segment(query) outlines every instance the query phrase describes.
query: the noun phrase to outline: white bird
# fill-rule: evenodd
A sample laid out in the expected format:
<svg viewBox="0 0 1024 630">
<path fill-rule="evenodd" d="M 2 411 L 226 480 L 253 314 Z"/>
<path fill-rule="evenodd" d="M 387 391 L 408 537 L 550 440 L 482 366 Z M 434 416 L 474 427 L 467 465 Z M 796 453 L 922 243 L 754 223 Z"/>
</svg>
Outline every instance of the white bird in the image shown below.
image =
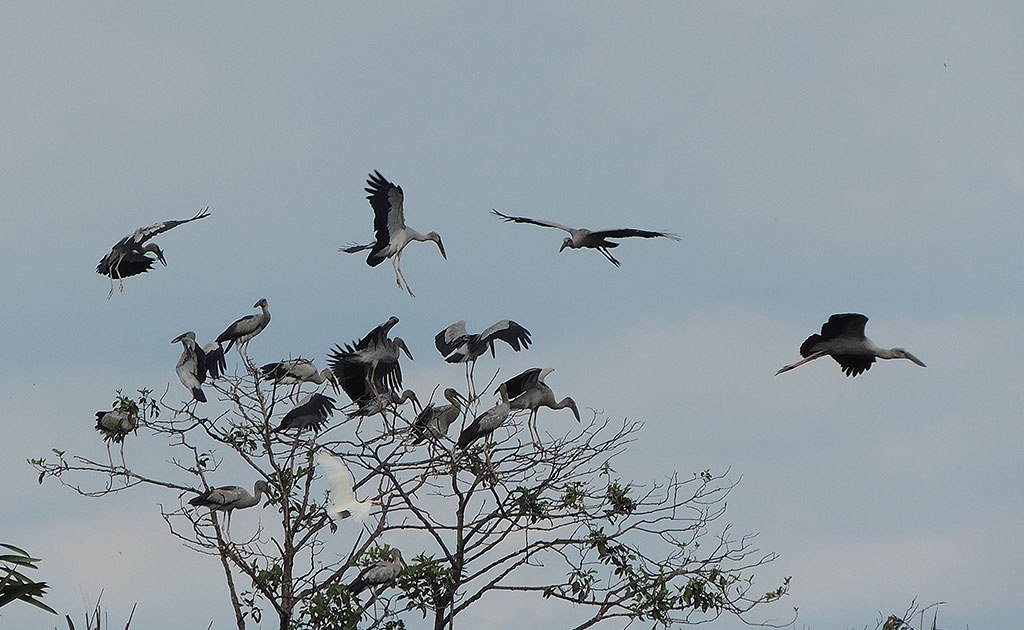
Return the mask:
<svg viewBox="0 0 1024 630">
<path fill-rule="evenodd" d="M 389 396 L 392 391 L 402 389 L 402 376 L 399 361 L 401 351 L 412 361 L 412 356 L 402 338 L 388 338 L 388 333 L 400 320 L 393 316 L 372 330 L 355 344 L 347 344 L 343 347 L 337 344 L 328 357 L 328 363 L 341 387 L 357 406 L 361 408 L 372 405 L 377 398 Z"/>
<path fill-rule="evenodd" d="M 411 428 L 414 437 L 413 444 L 417 445 L 429 440 L 435 440 L 446 434 L 451 424 L 458 420 L 463 407 L 468 404 L 464 397 L 454 388 L 446 388 L 443 395 L 451 404 L 443 405 L 436 405 L 432 402 L 418 414 Z"/>
<path fill-rule="evenodd" d="M 267 364 L 260 368 L 264 380 L 270 380 L 280 384 L 286 384 L 299 385 L 304 382 L 309 382 L 320 385 L 327 381 L 336 393 L 339 389 L 339 385 L 332 371 L 328 368 L 318 371 L 312 361 L 301 358 L 295 358 Z"/>
<path fill-rule="evenodd" d="M 400 551 L 396 548 L 391 548 L 390 561 L 380 561 L 363 569 L 359 574 L 346 588 L 354 595 L 359 595 L 365 588 L 391 584 L 400 574 L 405 564 Z"/>
<path fill-rule="evenodd" d="M 264 297 L 252 306 L 261 309 L 261 313 L 247 315 L 235 321 L 216 338 L 216 343 L 228 342 L 225 352 L 230 351 L 233 344 L 238 343 L 240 353 L 244 353 L 250 340 L 264 330 L 271 320 L 271 316 L 268 307 L 268 302 Z"/>
<path fill-rule="evenodd" d="M 206 378 L 206 356 L 203 350 L 196 343 L 196 334 L 192 331 L 188 331 L 171 340 L 171 344 L 181 342 L 183 347 L 183 351 L 176 365 L 176 372 L 183 385 L 189 390 L 196 401 L 207 402 L 207 398 L 201 387 Z"/>
<path fill-rule="evenodd" d="M 210 213 L 205 209 L 190 219 L 165 221 L 146 227 L 141 227 L 115 244 L 107 255 L 102 258 L 96 268 L 98 274 L 108 276 L 111 284 L 108 299 L 112 296 L 114 289 L 114 280 L 117 279 L 122 292 L 124 290 L 122 279 L 147 272 L 157 260 L 166 267 L 166 262 L 163 252 L 155 243 L 146 243 L 157 235 L 182 224 L 207 217 Z M 149 257 L 150 252 L 157 258 Z"/>
<path fill-rule="evenodd" d="M 573 228 L 552 221 L 532 219 L 525 217 L 510 216 L 492 209 L 492 213 L 508 222 L 524 223 L 547 227 L 555 228 L 568 232 L 570 236 L 564 239 L 559 251 L 563 251 L 567 247 L 573 249 L 588 248 L 595 249 L 605 256 L 613 265 L 620 266 L 621 262 L 614 258 L 608 250 L 616 247 L 620 244 L 607 239 L 634 237 L 649 238 L 664 237 L 678 242 L 681 238 L 676 234 L 667 232 L 651 231 L 629 228 L 602 230 L 595 231 L 582 228 Z"/>
<path fill-rule="evenodd" d="M 136 430 L 140 421 L 137 412 L 119 410 L 115 409 L 110 411 L 96 411 L 96 428 L 103 436 L 106 442 L 122 443 L 126 435 Z"/>
<path fill-rule="evenodd" d="M 338 249 L 346 253 L 356 253 L 367 249 L 371 250 L 366 261 L 370 267 L 376 266 L 388 258 L 392 259 L 398 286 L 407 290 L 410 295 L 414 296 L 400 268 L 401 253 L 410 241 L 435 241 L 443 258 L 447 259 L 441 238 L 437 232 L 422 234 L 406 226 L 404 217 L 403 202 L 404 195 L 401 187 L 389 182 L 376 170 L 367 179 L 367 197 L 374 212 L 374 223 L 375 241 L 364 245 L 357 245 Z"/>
<path fill-rule="evenodd" d="M 330 496 L 332 503 L 327 509 L 328 514 L 336 520 L 340 521 L 350 517 L 360 524 L 365 522 L 374 506 L 379 506 L 380 502 L 374 499 L 363 501 L 356 500 L 354 489 L 354 477 L 344 461 L 337 457 L 321 450 L 316 455 L 330 486 Z"/>
<path fill-rule="evenodd" d="M 573 413 L 577 421 L 581 421 L 580 415 L 576 402 L 570 396 L 556 402 L 554 394 L 550 387 L 544 382 L 544 378 L 554 370 L 554 368 L 531 368 L 505 382 L 510 400 L 510 409 L 515 410 L 530 410 L 528 422 L 531 438 L 539 443 L 539 435 L 536 430 L 536 420 L 539 407 L 545 407 L 555 410 L 569 408 Z"/>
<path fill-rule="evenodd" d="M 486 437 L 503 424 L 510 414 L 510 403 L 505 383 L 499 387 L 499 393 L 501 397 L 501 402 L 478 416 L 474 420 L 470 425 L 461 432 L 457 443 L 460 448 L 465 449 L 476 440 Z"/>
<path fill-rule="evenodd" d="M 327 419 L 332 416 L 335 410 L 335 399 L 318 393 L 313 393 L 305 398 L 303 402 L 291 410 L 283 417 L 279 426 L 273 429 L 272 433 L 290 429 L 299 429 L 300 431 L 308 429 L 318 432 Z"/>
<path fill-rule="evenodd" d="M 254 495 L 249 493 L 246 489 L 239 486 L 226 486 L 209 489 L 189 501 L 190 505 L 198 507 L 208 507 L 212 512 L 221 511 L 226 514 L 225 528 L 229 536 L 231 514 L 233 510 L 247 508 L 259 504 L 263 493 L 270 494 L 270 487 L 265 480 L 258 480 L 254 485 Z"/>
<path fill-rule="evenodd" d="M 453 323 L 435 336 L 435 346 L 448 363 L 467 363 L 467 380 L 470 390 L 470 395 L 474 396 L 472 378 L 476 360 L 489 349 L 493 358 L 495 354 L 495 340 L 501 340 L 508 344 L 513 350 L 528 349 L 531 342 L 530 332 L 518 323 L 505 319 L 497 322 L 478 334 L 468 334 L 463 320 Z"/>
<path fill-rule="evenodd" d="M 778 371 L 776 375 L 793 369 L 815 359 L 825 356 L 830 356 L 838 362 L 846 375 L 854 377 L 869 369 L 876 359 L 907 359 L 922 367 L 926 367 L 924 363 L 902 348 L 883 349 L 877 346 L 865 336 L 865 326 L 869 318 L 862 314 L 849 313 L 831 315 L 828 321 L 822 325 L 821 334 L 813 334 L 804 341 L 800 348 L 800 353 L 803 359 L 793 364 L 785 366 Z"/>
</svg>

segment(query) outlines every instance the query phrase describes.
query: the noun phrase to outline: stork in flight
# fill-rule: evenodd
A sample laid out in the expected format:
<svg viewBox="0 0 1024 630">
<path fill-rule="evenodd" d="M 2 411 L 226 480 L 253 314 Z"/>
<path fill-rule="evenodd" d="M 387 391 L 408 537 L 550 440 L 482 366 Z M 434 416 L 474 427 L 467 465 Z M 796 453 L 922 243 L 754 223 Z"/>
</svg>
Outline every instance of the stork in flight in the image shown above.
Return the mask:
<svg viewBox="0 0 1024 630">
<path fill-rule="evenodd" d="M 338 250 L 347 253 L 356 253 L 367 249 L 371 250 L 366 261 L 370 267 L 375 267 L 388 258 L 392 259 L 397 285 L 414 295 L 399 267 L 402 251 L 410 241 L 435 241 L 443 258 L 447 258 L 440 235 L 433 231 L 422 234 L 408 227 L 405 223 L 403 205 L 404 194 L 401 187 L 390 182 L 376 170 L 367 178 L 367 197 L 374 212 L 374 226 L 375 240 L 371 243 L 346 247 Z"/>
<path fill-rule="evenodd" d="M 580 414 L 576 402 L 570 396 L 556 402 L 554 394 L 550 387 L 544 382 L 544 378 L 554 370 L 554 368 L 531 368 L 510 379 L 504 383 L 510 398 L 510 409 L 515 410 L 530 410 L 528 422 L 531 438 L 535 443 L 539 443 L 539 435 L 536 428 L 536 420 L 539 407 L 546 407 L 554 410 L 568 408 L 572 411 L 577 421 L 581 421 Z"/>
<path fill-rule="evenodd" d="M 354 479 L 352 473 L 342 459 L 320 449 L 317 454 L 318 460 L 330 485 L 330 497 L 333 503 L 326 508 L 329 515 L 336 520 L 340 521 L 349 517 L 361 524 L 367 519 L 373 507 L 382 504 L 374 499 L 363 501 L 357 500 L 354 493 Z"/>
<path fill-rule="evenodd" d="M 489 349 L 493 357 L 495 353 L 494 345 L 496 340 L 505 341 L 516 353 L 521 349 L 528 349 L 531 342 L 530 332 L 518 323 L 507 319 L 497 322 L 478 334 L 468 334 L 465 325 L 465 320 L 461 320 L 450 325 L 435 336 L 435 346 L 448 363 L 467 363 L 467 380 L 470 390 L 470 395 L 473 396 L 472 378 L 476 360 Z"/>
<path fill-rule="evenodd" d="M 247 315 L 235 321 L 218 336 L 215 341 L 219 344 L 228 342 L 225 352 L 230 351 L 232 345 L 238 343 L 239 353 L 244 353 L 250 340 L 264 330 L 271 320 L 267 299 L 262 297 L 253 307 L 262 309 L 260 313 Z"/>
<path fill-rule="evenodd" d="M 118 280 L 120 291 L 124 290 L 123 279 L 146 272 L 150 269 L 157 260 L 166 267 L 166 262 L 163 252 L 156 243 L 146 243 L 152 238 L 179 225 L 207 217 L 210 213 L 207 208 L 189 219 L 164 221 L 147 227 L 141 227 L 131 234 L 118 241 L 97 265 L 96 273 L 110 277 L 110 288 L 108 299 L 114 294 L 114 279 Z M 157 258 L 149 257 L 150 252 Z"/>
<path fill-rule="evenodd" d="M 270 487 L 265 480 L 257 480 L 254 485 L 254 495 L 249 494 L 246 489 L 238 486 L 226 486 L 215 488 L 211 488 L 190 500 L 189 504 L 197 507 L 201 506 L 208 507 L 211 511 L 211 516 L 215 518 L 213 513 L 217 511 L 225 512 L 226 516 L 225 531 L 230 538 L 230 518 L 233 510 L 248 508 L 258 504 L 263 493 L 270 494 Z"/>
<path fill-rule="evenodd" d="M 573 228 L 551 221 L 512 216 L 506 215 L 492 208 L 492 213 L 507 222 L 524 223 L 560 229 L 570 234 L 564 239 L 559 251 L 563 251 L 567 247 L 573 249 L 587 248 L 596 249 L 614 265 L 618 267 L 622 264 L 610 254 L 609 249 L 616 247 L 620 244 L 607 239 L 634 237 L 648 238 L 665 237 L 679 242 L 680 238 L 677 234 L 667 232 L 651 231 L 629 228 L 602 230 L 595 231 L 582 228 Z"/>
<path fill-rule="evenodd" d="M 824 356 L 830 356 L 838 362 L 846 375 L 854 377 L 869 369 L 876 359 L 907 359 L 922 367 L 926 367 L 924 363 L 902 348 L 885 349 L 877 346 L 865 336 L 865 328 L 868 318 L 861 313 L 832 314 L 828 321 L 822 325 L 821 334 L 814 334 L 807 338 L 800 347 L 801 360 L 778 370 L 777 375 Z"/>
<path fill-rule="evenodd" d="M 404 352 L 412 361 L 411 355 L 404 341 L 400 337 L 389 338 L 388 333 L 400 320 L 393 315 L 385 322 L 376 327 L 357 342 L 343 346 L 336 344 L 328 358 L 328 363 L 341 387 L 358 407 L 372 406 L 379 397 L 389 397 L 391 392 L 402 389 L 402 377 L 399 361 L 400 353 Z"/>
</svg>

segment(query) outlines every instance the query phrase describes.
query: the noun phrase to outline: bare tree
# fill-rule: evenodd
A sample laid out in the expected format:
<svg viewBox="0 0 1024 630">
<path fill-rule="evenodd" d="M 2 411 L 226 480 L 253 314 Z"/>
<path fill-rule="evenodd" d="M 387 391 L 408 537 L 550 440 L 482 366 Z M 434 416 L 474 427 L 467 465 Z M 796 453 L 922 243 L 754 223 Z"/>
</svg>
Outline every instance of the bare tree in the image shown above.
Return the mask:
<svg viewBox="0 0 1024 630">
<path fill-rule="evenodd" d="M 594 411 L 571 431 L 535 443 L 526 435 L 524 415 L 511 417 L 486 438 L 462 450 L 455 443 L 459 427 L 414 446 L 413 415 L 384 403 L 378 415 L 348 418 L 340 412 L 311 431 L 273 431 L 295 402 L 259 377 L 259 371 L 247 359 L 237 372 L 211 384 L 219 401 L 173 405 L 143 389 L 136 400 L 119 395 L 114 408 L 135 408 L 140 435 L 166 439 L 173 469 L 154 473 L 149 461 L 130 466 L 131 445 L 125 440 L 120 462 L 54 452 L 57 459 L 32 459 L 42 478 L 53 477 L 86 496 L 101 496 L 144 485 L 175 500 L 160 509 L 169 529 L 187 548 L 219 559 L 239 630 L 271 613 L 282 630 L 350 627 L 401 628 L 407 619 L 427 618 L 435 629 L 456 628 L 456 618 L 474 606 L 507 598 L 569 602 L 574 628 L 587 628 L 613 619 L 649 621 L 662 626 L 697 623 L 732 614 L 750 622 L 751 611 L 788 593 L 788 580 L 767 590 L 754 587 L 754 571 L 776 557 L 755 548 L 752 535 L 738 535 L 723 521 L 727 497 L 734 486 L 727 472 L 670 473 L 643 484 L 624 479 L 615 464 L 643 428 L 638 421 L 613 422 Z M 211 487 L 221 468 L 246 469 L 252 481 L 263 480 L 272 488 L 265 504 L 278 510 L 273 522 L 236 541 L 211 511 L 189 507 L 187 500 Z M 330 502 L 313 457 L 321 449 L 342 458 L 354 474 L 356 494 L 381 502 L 364 524 L 333 520 L 324 509 Z M 404 552 L 404 566 L 396 579 L 355 592 L 347 586 L 363 570 L 392 556 L 395 547 Z M 462 428 L 491 405 L 483 395 L 462 409 Z"/>
</svg>

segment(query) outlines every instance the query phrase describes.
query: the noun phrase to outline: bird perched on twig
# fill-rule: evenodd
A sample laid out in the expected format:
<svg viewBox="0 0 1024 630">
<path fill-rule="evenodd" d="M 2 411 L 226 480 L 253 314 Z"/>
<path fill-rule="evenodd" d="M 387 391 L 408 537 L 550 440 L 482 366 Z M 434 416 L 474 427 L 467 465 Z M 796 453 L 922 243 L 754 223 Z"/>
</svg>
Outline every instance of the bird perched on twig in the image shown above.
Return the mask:
<svg viewBox="0 0 1024 630">
<path fill-rule="evenodd" d="M 451 424 L 458 420 L 462 409 L 469 403 L 455 388 L 445 388 L 444 393 L 444 398 L 450 402 L 446 405 L 436 405 L 432 402 L 420 412 L 413 423 L 411 430 L 414 437 L 413 444 L 418 445 L 428 440 L 435 440 L 442 436 L 446 435 Z"/>
<path fill-rule="evenodd" d="M 226 514 L 225 530 L 230 537 L 230 519 L 232 511 L 236 509 L 244 509 L 259 504 L 261 497 L 263 493 L 270 494 L 270 485 L 264 480 L 257 480 L 254 485 L 254 494 L 250 494 L 246 489 L 239 486 L 225 486 L 209 489 L 190 500 L 188 504 L 198 507 L 206 507 L 210 509 L 212 516 L 215 511 L 220 511 Z"/>
<path fill-rule="evenodd" d="M 271 431 L 274 433 L 290 429 L 296 429 L 300 431 L 308 429 L 318 432 L 326 420 L 333 415 L 335 408 L 335 399 L 318 393 L 314 393 L 306 397 L 303 403 L 290 410 L 282 419 L 280 425 Z"/>
<path fill-rule="evenodd" d="M 171 340 L 171 344 L 181 342 L 184 348 L 176 366 L 176 372 L 183 385 L 190 391 L 195 401 L 206 402 L 208 401 L 200 385 L 206 381 L 207 363 L 205 352 L 196 343 L 196 334 L 192 331 L 188 331 Z"/>
<path fill-rule="evenodd" d="M 269 323 L 271 318 L 266 298 L 262 298 L 254 304 L 252 308 L 261 308 L 261 313 L 247 315 L 235 321 L 218 336 L 215 341 L 219 344 L 228 342 L 225 352 L 229 351 L 234 344 L 238 344 L 240 353 L 244 353 L 250 340 L 264 330 Z"/>
<path fill-rule="evenodd" d="M 394 582 L 397 578 L 405 565 L 401 552 L 396 548 L 392 548 L 390 554 L 390 561 L 380 561 L 364 568 L 359 574 L 346 588 L 356 596 L 368 587 L 386 586 Z"/>
<path fill-rule="evenodd" d="M 385 322 L 376 327 L 357 342 L 343 346 L 335 345 L 328 358 L 328 363 L 340 386 L 359 408 L 381 407 L 381 402 L 395 401 L 391 394 L 402 388 L 402 376 L 399 361 L 401 351 L 412 361 L 412 357 L 403 339 L 397 337 L 389 338 L 388 333 L 400 320 L 393 316 Z"/>
<path fill-rule="evenodd" d="M 462 431 L 458 439 L 458 447 L 466 450 L 474 441 L 488 436 L 505 422 L 510 413 L 510 403 L 507 391 L 507 387 L 504 383 L 498 387 L 501 398 L 501 402 L 478 416 L 474 420 L 470 425 Z"/>
<path fill-rule="evenodd" d="M 539 408 L 543 406 L 554 410 L 568 408 L 572 411 L 577 421 L 581 421 L 580 414 L 576 403 L 570 396 L 556 402 L 554 394 L 550 387 L 544 382 L 544 378 L 554 370 L 554 368 L 531 368 L 508 380 L 503 384 L 507 387 L 511 410 L 530 410 L 528 425 L 531 437 L 536 442 L 540 441 L 536 428 L 536 419 Z"/>
</svg>

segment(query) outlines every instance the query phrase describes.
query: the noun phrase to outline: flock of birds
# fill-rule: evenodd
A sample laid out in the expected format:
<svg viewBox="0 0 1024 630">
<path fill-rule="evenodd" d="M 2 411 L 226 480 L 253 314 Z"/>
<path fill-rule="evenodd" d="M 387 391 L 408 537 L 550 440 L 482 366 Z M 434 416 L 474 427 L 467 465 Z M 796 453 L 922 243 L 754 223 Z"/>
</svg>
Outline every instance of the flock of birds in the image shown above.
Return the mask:
<svg viewBox="0 0 1024 630">
<path fill-rule="evenodd" d="M 451 387 L 442 392 L 447 404 L 421 405 L 414 392 L 402 389 L 401 356 L 413 357 L 402 338 L 388 336 L 399 320 L 393 316 L 356 341 L 335 347 L 328 355 L 328 367 L 319 370 L 309 359 L 295 358 L 260 366 L 261 378 L 278 386 L 291 386 L 293 402 L 302 384 L 329 385 L 336 394 L 343 390 L 352 403 L 342 407 L 349 418 L 375 415 L 411 402 L 417 414 L 409 429 L 413 447 L 426 443 L 438 444 L 474 400 L 480 398 L 474 390 L 473 371 L 476 361 L 489 351 L 494 357 L 496 341 L 504 342 L 516 352 L 530 348 L 531 333 L 516 321 L 502 320 L 477 333 L 468 333 L 464 321 L 455 322 L 435 335 L 435 347 L 447 363 L 465 363 L 468 397 Z M 581 420 L 578 404 L 570 396 L 558 400 L 545 380 L 554 368 L 531 368 L 498 385 L 499 402 L 474 418 L 459 434 L 454 446 L 462 450 L 491 435 L 516 412 L 527 412 L 531 439 L 539 443 L 536 421 L 539 408 L 570 409 L 577 421 Z M 401 270 L 401 252 L 412 241 L 433 241 L 446 260 L 445 248 L 438 232 L 419 233 L 405 225 L 402 189 L 375 171 L 367 178 L 367 197 L 374 213 L 374 242 L 339 249 L 349 254 L 369 250 L 366 262 L 372 268 L 391 258 L 398 287 L 414 295 Z M 246 360 L 248 343 L 272 321 L 266 298 L 252 305 L 260 311 L 237 319 L 212 341 L 201 347 L 193 330 L 181 334 L 170 342 L 183 344 L 176 371 L 195 404 L 207 402 L 203 383 L 226 375 L 226 354 L 234 345 Z M 851 378 L 868 370 L 877 359 L 906 359 L 924 368 L 924 363 L 902 348 L 882 349 L 865 336 L 866 315 L 851 313 L 834 315 L 800 346 L 801 360 L 777 370 L 778 375 L 821 357 L 831 356 Z M 111 278 L 108 299 L 113 295 L 115 279 L 123 292 L 123 279 L 149 271 L 157 261 L 166 266 L 163 251 L 150 239 L 177 226 L 211 216 L 207 209 L 188 219 L 161 222 L 138 230 L 117 242 L 97 266 L 97 273 Z M 622 264 L 609 252 L 620 244 L 610 240 L 630 237 L 679 239 L 677 234 L 628 228 L 604 230 L 573 228 L 555 222 L 507 215 L 493 209 L 492 214 L 505 221 L 559 229 L 568 233 L 559 249 L 595 249 L 616 267 Z M 329 484 L 332 503 L 326 511 L 337 520 L 350 518 L 362 524 L 378 501 L 356 499 L 353 475 L 342 459 L 321 449 L 317 453 L 318 462 Z M 287 412 L 271 433 L 311 430 L 316 434 L 338 409 L 337 400 L 317 390 Z M 188 502 L 224 513 L 229 534 L 231 511 L 256 506 L 271 489 L 265 480 L 256 481 L 252 493 L 238 485 L 209 488 Z M 390 559 L 367 566 L 348 587 L 354 595 L 370 586 L 391 584 L 404 566 L 400 551 L 392 548 Z M 107 440 L 119 442 L 139 425 L 137 414 L 121 409 L 97 412 L 97 428 Z"/>
</svg>

